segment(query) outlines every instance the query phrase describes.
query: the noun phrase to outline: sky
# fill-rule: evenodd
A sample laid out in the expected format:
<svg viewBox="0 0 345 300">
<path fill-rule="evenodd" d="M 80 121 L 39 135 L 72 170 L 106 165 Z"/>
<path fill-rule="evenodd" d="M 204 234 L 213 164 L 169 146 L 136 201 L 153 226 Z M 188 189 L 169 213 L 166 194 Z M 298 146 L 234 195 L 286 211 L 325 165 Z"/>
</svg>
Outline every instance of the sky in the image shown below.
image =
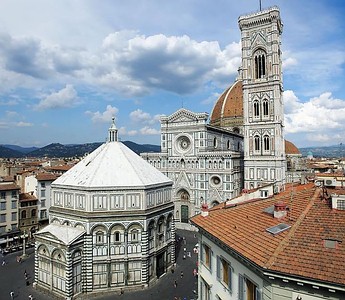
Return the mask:
<svg viewBox="0 0 345 300">
<path fill-rule="evenodd" d="M 181 107 L 197 112 L 206 112 L 210 114 L 217 99 L 225 89 L 233 83 L 241 63 L 240 31 L 238 25 L 238 17 L 259 10 L 259 0 L 177 0 L 171 1 L 161 0 L 0 0 L 0 144 L 41 147 L 52 143 L 75 144 L 105 141 L 112 117 L 115 117 L 121 140 L 145 144 L 160 144 L 160 116 L 172 114 Z M 345 140 L 345 0 L 262 0 L 262 8 L 279 6 L 284 27 L 282 38 L 283 66 L 285 138 L 299 147 L 341 145 Z"/>
</svg>

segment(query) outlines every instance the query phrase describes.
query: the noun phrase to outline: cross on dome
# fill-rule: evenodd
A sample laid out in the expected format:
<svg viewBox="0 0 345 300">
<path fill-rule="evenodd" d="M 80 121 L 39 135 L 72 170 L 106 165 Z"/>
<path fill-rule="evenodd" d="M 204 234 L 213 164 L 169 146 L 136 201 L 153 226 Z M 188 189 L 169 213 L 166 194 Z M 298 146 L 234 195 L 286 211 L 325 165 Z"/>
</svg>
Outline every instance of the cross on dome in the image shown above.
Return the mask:
<svg viewBox="0 0 345 300">
<path fill-rule="evenodd" d="M 109 142 L 117 142 L 118 140 L 118 129 L 116 128 L 115 121 L 115 117 L 112 117 L 112 123 L 108 131 L 109 133 Z"/>
</svg>

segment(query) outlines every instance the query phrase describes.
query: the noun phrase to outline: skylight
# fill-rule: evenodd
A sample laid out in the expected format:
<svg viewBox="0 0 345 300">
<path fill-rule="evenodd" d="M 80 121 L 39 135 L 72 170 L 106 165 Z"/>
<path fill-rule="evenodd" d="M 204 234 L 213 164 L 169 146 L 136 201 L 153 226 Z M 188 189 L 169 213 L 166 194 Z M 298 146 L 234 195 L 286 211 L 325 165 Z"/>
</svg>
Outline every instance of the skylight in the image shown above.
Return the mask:
<svg viewBox="0 0 345 300">
<path fill-rule="evenodd" d="M 267 231 L 272 234 L 275 235 L 280 233 L 290 228 L 292 226 L 284 223 L 281 223 L 277 225 L 266 229 L 266 231 Z"/>
</svg>

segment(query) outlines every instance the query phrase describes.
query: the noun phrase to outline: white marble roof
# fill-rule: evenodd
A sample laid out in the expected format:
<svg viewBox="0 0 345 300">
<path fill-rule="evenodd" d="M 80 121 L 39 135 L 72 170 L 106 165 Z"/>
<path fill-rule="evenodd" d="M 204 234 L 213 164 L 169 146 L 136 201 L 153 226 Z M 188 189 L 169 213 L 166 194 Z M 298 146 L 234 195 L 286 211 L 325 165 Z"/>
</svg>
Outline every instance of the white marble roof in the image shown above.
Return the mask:
<svg viewBox="0 0 345 300">
<path fill-rule="evenodd" d="M 53 223 L 48 225 L 42 229 L 37 233 L 38 235 L 44 233 L 49 233 L 61 241 L 66 245 L 70 244 L 78 238 L 85 233 L 85 230 L 78 228 L 73 227 L 64 225 L 60 225 L 56 224 Z"/>
<path fill-rule="evenodd" d="M 167 183 L 173 183 L 170 179 L 122 143 L 117 141 L 104 143 L 98 148 L 52 183 L 56 186 L 70 186 L 82 188 L 100 188 L 104 187 L 111 188 L 131 188 L 136 187 L 140 188 Z"/>
</svg>

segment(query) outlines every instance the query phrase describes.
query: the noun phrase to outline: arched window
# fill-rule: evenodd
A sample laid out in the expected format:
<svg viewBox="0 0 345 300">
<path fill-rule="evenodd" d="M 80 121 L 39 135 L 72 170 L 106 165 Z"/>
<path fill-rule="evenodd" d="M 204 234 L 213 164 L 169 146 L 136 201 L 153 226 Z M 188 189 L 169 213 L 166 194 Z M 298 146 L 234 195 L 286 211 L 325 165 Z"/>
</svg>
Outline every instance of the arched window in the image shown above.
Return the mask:
<svg viewBox="0 0 345 300">
<path fill-rule="evenodd" d="M 266 55 L 264 51 L 260 49 L 261 50 L 256 51 L 255 55 L 254 53 L 255 67 L 255 79 L 259 79 L 265 77 L 266 75 Z"/>
<path fill-rule="evenodd" d="M 23 210 L 21 213 L 21 218 L 24 219 L 26 218 L 26 210 Z"/>
<path fill-rule="evenodd" d="M 121 233 L 119 231 L 115 231 L 114 234 L 114 242 L 120 242 L 121 240 Z"/>
<path fill-rule="evenodd" d="M 265 150 L 266 152 L 270 150 L 269 137 L 268 135 L 265 135 L 263 139 L 264 152 Z"/>
<path fill-rule="evenodd" d="M 134 242 L 138 242 L 139 238 L 139 231 L 136 229 L 135 229 L 131 231 L 131 241 Z"/>
<path fill-rule="evenodd" d="M 264 100 L 263 103 L 263 115 L 264 117 L 268 117 L 269 115 L 269 104 L 267 100 Z"/>
<path fill-rule="evenodd" d="M 36 209 L 32 209 L 31 212 L 31 217 L 35 217 L 36 215 Z"/>
<path fill-rule="evenodd" d="M 254 150 L 256 151 L 260 151 L 260 137 L 258 136 L 254 136 Z"/>
<path fill-rule="evenodd" d="M 104 232 L 100 231 L 99 230 L 96 234 L 96 244 L 103 244 L 104 242 Z"/>
<path fill-rule="evenodd" d="M 260 115 L 260 108 L 259 101 L 255 101 L 253 102 L 254 118 L 258 118 Z"/>
<path fill-rule="evenodd" d="M 218 142 L 216 137 L 214 137 L 213 142 L 214 149 L 215 148 L 217 148 L 218 144 Z"/>
</svg>

